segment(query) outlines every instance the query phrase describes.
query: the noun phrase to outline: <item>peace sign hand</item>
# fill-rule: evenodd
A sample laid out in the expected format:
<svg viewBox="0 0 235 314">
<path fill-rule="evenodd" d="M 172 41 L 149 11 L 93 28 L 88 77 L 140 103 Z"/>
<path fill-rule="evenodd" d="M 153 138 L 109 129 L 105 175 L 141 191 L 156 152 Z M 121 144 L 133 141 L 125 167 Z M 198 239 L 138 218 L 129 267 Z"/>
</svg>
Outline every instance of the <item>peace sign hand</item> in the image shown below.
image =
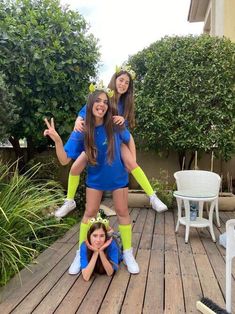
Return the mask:
<svg viewBox="0 0 235 314">
<path fill-rule="evenodd" d="M 54 142 L 58 142 L 60 139 L 60 137 L 58 133 L 56 132 L 54 124 L 54 120 L 52 117 L 50 123 L 46 117 L 44 120 L 46 124 L 48 129 L 47 128 L 44 132 L 44 136 L 49 136 Z"/>
</svg>

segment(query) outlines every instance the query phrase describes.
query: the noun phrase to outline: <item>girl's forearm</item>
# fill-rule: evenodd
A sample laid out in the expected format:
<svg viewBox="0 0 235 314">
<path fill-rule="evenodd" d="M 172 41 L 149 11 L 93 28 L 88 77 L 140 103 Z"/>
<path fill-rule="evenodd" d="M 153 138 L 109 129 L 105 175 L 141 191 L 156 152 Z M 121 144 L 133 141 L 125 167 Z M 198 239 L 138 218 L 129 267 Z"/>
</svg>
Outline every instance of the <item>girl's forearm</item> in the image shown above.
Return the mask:
<svg viewBox="0 0 235 314">
<path fill-rule="evenodd" d="M 55 144 L 56 154 L 59 161 L 62 165 L 66 165 L 70 162 L 71 158 L 68 158 L 66 153 L 64 149 L 63 143 L 61 139 L 60 139 L 55 142 Z"/>
<path fill-rule="evenodd" d="M 107 275 L 110 276 L 112 275 L 114 271 L 112 265 L 107 258 L 104 252 L 105 251 L 100 251 L 99 253 L 101 261 L 105 270 Z"/>
<path fill-rule="evenodd" d="M 94 252 L 90 260 L 88 265 L 87 266 L 87 267 L 82 270 L 83 279 L 86 281 L 90 281 L 89 280 L 94 270 L 96 263 L 99 253 L 98 252 Z"/>
</svg>

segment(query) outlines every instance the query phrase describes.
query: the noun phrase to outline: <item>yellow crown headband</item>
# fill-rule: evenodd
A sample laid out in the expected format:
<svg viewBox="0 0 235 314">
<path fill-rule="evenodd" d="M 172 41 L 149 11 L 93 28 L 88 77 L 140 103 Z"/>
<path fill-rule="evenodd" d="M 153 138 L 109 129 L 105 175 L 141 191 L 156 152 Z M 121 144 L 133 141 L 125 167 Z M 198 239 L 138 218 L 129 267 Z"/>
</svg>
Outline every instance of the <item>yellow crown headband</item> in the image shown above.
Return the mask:
<svg viewBox="0 0 235 314">
<path fill-rule="evenodd" d="M 109 88 L 105 87 L 103 83 L 103 81 L 98 82 L 100 83 L 95 84 L 91 83 L 89 87 L 89 91 L 92 93 L 96 91 L 97 90 L 103 91 L 107 94 L 109 98 L 113 97 L 114 93 L 114 91 Z"/>
<path fill-rule="evenodd" d="M 135 79 L 136 75 L 135 71 L 131 69 L 131 66 L 126 64 L 125 62 L 124 64 L 120 66 L 116 66 L 116 72 L 117 74 L 122 71 L 124 71 L 130 74 L 130 75 L 133 81 Z"/>
<path fill-rule="evenodd" d="M 109 221 L 107 219 L 103 219 L 100 215 L 99 213 L 98 213 L 96 218 L 91 218 L 88 222 L 89 230 L 93 224 L 96 223 L 101 223 L 105 225 L 106 230 L 108 230 L 109 226 Z"/>
</svg>

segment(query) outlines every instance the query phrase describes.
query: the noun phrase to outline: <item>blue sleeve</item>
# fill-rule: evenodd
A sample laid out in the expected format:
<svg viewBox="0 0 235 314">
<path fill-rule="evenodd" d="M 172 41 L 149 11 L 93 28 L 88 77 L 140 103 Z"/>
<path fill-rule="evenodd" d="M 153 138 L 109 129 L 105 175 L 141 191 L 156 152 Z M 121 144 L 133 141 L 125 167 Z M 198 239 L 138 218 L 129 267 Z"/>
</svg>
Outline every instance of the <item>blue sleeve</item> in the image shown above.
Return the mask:
<svg viewBox="0 0 235 314">
<path fill-rule="evenodd" d="M 86 106 L 85 104 L 79 112 L 78 115 L 79 116 L 84 119 L 82 120 L 85 120 L 86 116 Z"/>
<path fill-rule="evenodd" d="M 82 133 L 73 131 L 70 136 L 68 140 L 64 146 L 64 149 L 68 157 L 72 159 L 76 160 L 79 155 L 85 150 L 84 143 L 84 134 Z"/>
<path fill-rule="evenodd" d="M 119 135 L 121 139 L 122 142 L 127 143 L 130 141 L 131 135 L 128 129 L 126 128 L 120 132 Z"/>
<path fill-rule="evenodd" d="M 114 239 L 108 247 L 107 250 L 107 255 L 108 259 L 113 263 L 111 263 L 113 268 L 115 271 L 119 269 L 118 268 L 120 262 L 119 249 L 115 240 Z"/>
<path fill-rule="evenodd" d="M 85 269 L 89 263 L 88 261 L 87 254 L 87 247 L 85 243 L 86 242 L 83 242 L 80 247 L 80 257 L 81 269 Z"/>
</svg>

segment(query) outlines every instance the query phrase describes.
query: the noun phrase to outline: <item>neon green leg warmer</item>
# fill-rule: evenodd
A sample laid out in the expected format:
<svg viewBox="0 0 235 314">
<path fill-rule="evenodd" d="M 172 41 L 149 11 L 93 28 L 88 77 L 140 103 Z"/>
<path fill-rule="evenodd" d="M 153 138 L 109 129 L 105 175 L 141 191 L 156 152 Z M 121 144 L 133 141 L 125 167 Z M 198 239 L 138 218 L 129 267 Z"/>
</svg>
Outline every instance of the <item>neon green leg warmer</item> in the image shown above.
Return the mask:
<svg viewBox="0 0 235 314">
<path fill-rule="evenodd" d="M 67 197 L 68 200 L 74 200 L 75 195 L 80 181 L 80 175 L 73 175 L 69 174 L 68 182 Z"/>
<path fill-rule="evenodd" d="M 131 224 L 127 225 L 119 225 L 119 229 L 123 246 L 123 250 L 126 250 L 131 248 L 132 246 L 132 229 Z"/>
<path fill-rule="evenodd" d="M 135 179 L 143 189 L 148 196 L 150 196 L 154 194 L 154 192 L 150 183 L 148 179 L 143 171 L 140 167 L 137 167 L 131 171 L 131 173 L 134 177 Z"/>
<path fill-rule="evenodd" d="M 81 222 L 80 226 L 79 239 L 79 249 L 80 247 L 80 246 L 82 243 L 83 242 L 87 239 L 87 233 L 89 229 L 89 225 L 82 222 Z"/>
</svg>

